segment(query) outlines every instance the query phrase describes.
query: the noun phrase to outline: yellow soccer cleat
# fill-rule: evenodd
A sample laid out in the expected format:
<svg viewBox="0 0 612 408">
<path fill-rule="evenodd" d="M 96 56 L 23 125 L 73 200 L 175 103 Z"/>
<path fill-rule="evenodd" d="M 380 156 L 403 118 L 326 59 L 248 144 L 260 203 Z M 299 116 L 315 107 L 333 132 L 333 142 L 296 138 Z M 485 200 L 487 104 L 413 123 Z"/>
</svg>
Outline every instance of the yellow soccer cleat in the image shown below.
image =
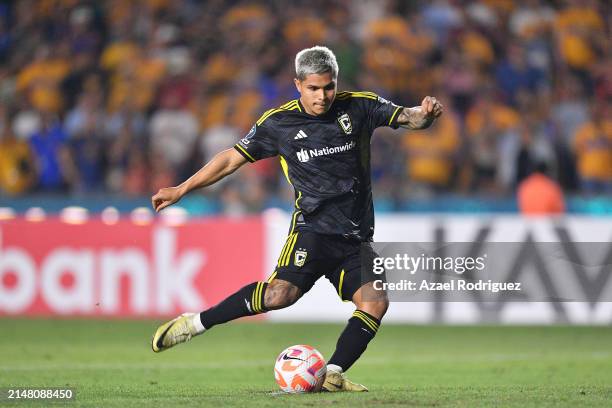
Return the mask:
<svg viewBox="0 0 612 408">
<path fill-rule="evenodd" d="M 333 392 L 367 392 L 368 390 L 365 386 L 360 384 L 354 383 L 347 379 L 343 373 L 333 370 L 328 369 L 327 371 L 325 380 L 322 387 L 322 391 Z"/>
<path fill-rule="evenodd" d="M 193 322 L 193 317 L 196 313 L 186 313 L 160 326 L 156 331 L 153 337 L 151 345 L 154 352 L 160 352 L 179 344 L 189 341 L 193 337 L 199 334 L 196 329 Z"/>
</svg>

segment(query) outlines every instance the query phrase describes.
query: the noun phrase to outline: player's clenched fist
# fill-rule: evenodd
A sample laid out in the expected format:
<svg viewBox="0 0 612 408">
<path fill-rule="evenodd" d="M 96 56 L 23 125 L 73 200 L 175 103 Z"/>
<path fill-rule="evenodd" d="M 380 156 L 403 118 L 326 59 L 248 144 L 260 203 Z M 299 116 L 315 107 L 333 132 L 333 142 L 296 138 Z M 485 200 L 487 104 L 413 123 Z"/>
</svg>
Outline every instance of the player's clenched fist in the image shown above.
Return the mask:
<svg viewBox="0 0 612 408">
<path fill-rule="evenodd" d="M 428 117 L 438 118 L 442 114 L 443 110 L 443 106 L 435 97 L 427 96 L 422 100 L 421 107 L 423 113 Z"/>
<path fill-rule="evenodd" d="M 152 205 L 155 211 L 158 212 L 164 208 L 177 202 L 182 196 L 178 187 L 169 187 L 160 189 L 152 198 Z"/>
</svg>

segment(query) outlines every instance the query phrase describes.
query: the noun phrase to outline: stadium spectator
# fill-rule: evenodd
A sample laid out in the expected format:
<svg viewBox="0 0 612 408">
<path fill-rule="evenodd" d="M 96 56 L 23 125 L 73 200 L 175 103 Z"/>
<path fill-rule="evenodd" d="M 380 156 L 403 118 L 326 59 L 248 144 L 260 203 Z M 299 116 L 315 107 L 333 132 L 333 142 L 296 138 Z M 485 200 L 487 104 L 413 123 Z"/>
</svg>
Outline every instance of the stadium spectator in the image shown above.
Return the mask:
<svg viewBox="0 0 612 408">
<path fill-rule="evenodd" d="M 137 147 L 127 152 L 126 158 L 128 161 L 124 173 L 120 175 L 121 179 L 123 183 L 120 187 L 120 191 L 133 196 L 138 196 L 146 193 L 149 188 L 149 167 L 147 163 L 145 153 L 141 151 Z M 116 171 L 121 171 L 120 168 L 116 168 Z"/>
<path fill-rule="evenodd" d="M 63 191 L 67 189 L 71 176 L 75 175 L 68 170 L 71 163 L 71 157 L 67 145 L 68 136 L 63 126 L 59 120 L 55 115 L 47 113 L 42 116 L 42 120 L 41 129 L 33 134 L 29 140 L 30 146 L 34 154 L 37 172 L 37 179 L 38 183 L 37 188 L 41 191 Z"/>
<path fill-rule="evenodd" d="M 101 101 L 101 95 L 98 93 L 87 92 L 80 95 L 76 106 L 68 112 L 64 121 L 66 130 L 71 139 L 79 139 L 86 138 L 88 134 L 91 134 L 102 130 L 105 122 L 105 114 L 102 110 Z"/>
<path fill-rule="evenodd" d="M 447 108 L 457 114 L 452 128 L 453 164 L 459 171 L 447 179 L 448 166 L 437 166 L 436 193 L 464 192 L 470 184 L 472 194 L 509 193 L 526 174 L 526 164 L 540 159 L 549 163 L 565 192 L 606 191 L 606 166 L 592 164 L 608 157 L 602 143 L 595 147 L 588 106 L 595 102 L 600 105 L 611 97 L 609 30 L 606 2 L 591 0 L 548 2 L 540 0 L 459 2 L 447 0 L 404 2 L 385 0 L 266 2 L 207 2 L 152 0 L 94 2 L 74 0 L 5 2 L 0 19 L 0 104 L 10 114 L 12 135 L 27 142 L 35 133 L 37 146 L 31 145 L 36 162 L 56 164 L 45 170 L 45 192 L 104 190 L 117 193 L 128 184 L 131 194 L 145 193 L 152 182 L 137 175 L 158 165 L 150 157 L 165 157 L 157 171 L 166 179 L 190 173 L 210 152 L 234 143 L 262 113 L 264 108 L 296 97 L 291 73 L 281 62 L 298 49 L 319 42 L 335 49 L 343 70 L 340 90 L 369 89 L 405 105 L 414 103 L 415 95 L 444 92 L 448 97 Z M 420 167 L 419 153 L 427 143 L 419 136 L 395 149 L 373 138 L 372 163 L 378 190 L 398 207 L 413 195 L 411 188 L 427 179 L 422 171 L 410 170 L 408 178 L 396 177 L 406 171 L 406 165 Z M 252 172 L 265 193 L 264 203 L 278 202 L 287 189 L 274 161 L 264 161 Z M 53 114 L 70 139 L 53 143 L 62 148 L 42 148 L 40 136 L 43 118 Z M 84 132 L 84 95 L 95 95 L 95 124 Z M 439 153 L 439 135 L 432 135 L 431 149 Z M 313 13 L 313 5 L 324 6 L 326 13 Z M 242 201 L 253 192 L 237 189 Z M 523 99 L 535 101 L 535 108 L 525 107 Z M 239 174 L 237 183 L 246 181 L 246 174 Z M 143 157 L 130 158 L 138 150 Z M 212 198 L 220 200 L 220 190 Z M 15 194 L 27 194 L 27 188 Z"/>
<path fill-rule="evenodd" d="M 520 183 L 517 194 L 518 204 L 521 213 L 527 215 L 547 215 L 560 214 L 565 212 L 565 205 L 563 193 L 559 184 L 547 175 L 547 166 L 541 163 L 536 166 L 535 171 Z"/>
<path fill-rule="evenodd" d="M 152 114 L 150 126 L 152 151 L 172 166 L 175 171 L 180 171 L 194 150 L 199 129 L 197 121 L 195 117 L 192 113 L 181 106 L 183 102 L 179 93 L 169 93 L 161 102 L 161 109 Z"/>
<path fill-rule="evenodd" d="M 33 157 L 27 141 L 17 139 L 11 129 L 7 114 L 0 110 L 0 189 L 10 195 L 18 195 L 26 192 L 31 188 L 35 181 L 35 176 Z"/>
<path fill-rule="evenodd" d="M 455 168 L 455 159 L 458 153 L 460 145 L 460 126 L 459 121 L 453 112 L 447 112 L 439 119 L 436 126 L 426 130 L 404 135 L 402 140 L 407 156 L 407 172 L 410 180 L 438 191 L 448 189 L 450 186 Z"/>
<path fill-rule="evenodd" d="M 504 164 L 514 160 L 513 150 L 505 150 L 503 141 L 513 137 L 511 133 L 519 123 L 519 113 L 505 104 L 494 101 L 490 93 L 485 93 L 477 99 L 475 103 L 466 116 L 465 123 L 470 155 L 473 164 L 471 182 L 471 188 L 480 191 L 485 191 L 491 193 L 501 193 L 507 185 L 498 183 L 499 180 L 504 180 L 503 173 Z M 504 152 L 508 152 L 507 156 L 503 156 Z"/>
<path fill-rule="evenodd" d="M 565 75 L 559 79 L 564 83 L 564 86 L 555 88 L 555 102 L 552 108 L 552 118 L 556 126 L 556 130 L 559 134 L 562 140 L 567 146 L 571 146 L 577 128 L 587 121 L 589 117 L 589 110 L 584 91 L 580 81 L 571 75 Z"/>
<path fill-rule="evenodd" d="M 580 73 L 585 81 L 589 81 L 587 70 L 596 62 L 598 53 L 606 47 L 605 28 L 605 23 L 598 9 L 598 3 L 590 0 L 567 0 L 568 7 L 560 10 L 555 21 L 555 33 L 561 57 L 570 68 Z"/>
<path fill-rule="evenodd" d="M 529 39 L 537 37 L 546 32 L 551 28 L 555 18 L 555 10 L 548 4 L 541 0 L 527 0 L 522 4 L 518 4 L 510 16 L 508 24 L 511 32 L 516 36 L 525 39 Z"/>
<path fill-rule="evenodd" d="M 577 167 L 583 189 L 589 193 L 601 193 L 612 194 L 612 114 L 609 103 L 602 103 L 599 105 L 594 106 L 591 120 L 580 127 L 576 132 L 574 143 L 574 147 L 577 160 Z"/>
<path fill-rule="evenodd" d="M 20 103 L 16 103 L 18 110 L 13 119 L 12 124 L 12 130 L 16 137 L 23 140 L 27 140 L 41 128 L 41 117 L 40 112 L 31 108 L 25 99 L 21 99 Z"/>
<path fill-rule="evenodd" d="M 521 45 L 510 44 L 506 51 L 506 58 L 497 65 L 495 74 L 497 83 L 508 103 L 516 104 L 516 97 L 519 92 L 526 90 L 534 94 L 536 94 L 544 84 L 544 77 L 543 72 L 529 65 L 527 60 L 525 51 Z"/>
<path fill-rule="evenodd" d="M 54 48 L 45 44 L 38 46 L 34 55 L 34 60 L 18 73 L 16 80 L 17 91 L 19 92 L 30 101 L 35 109 L 48 112 L 59 113 L 63 106 L 63 102 L 60 86 L 63 79 L 68 75 L 70 67 L 67 51 L 67 44 L 61 43 L 54 46 Z"/>
</svg>

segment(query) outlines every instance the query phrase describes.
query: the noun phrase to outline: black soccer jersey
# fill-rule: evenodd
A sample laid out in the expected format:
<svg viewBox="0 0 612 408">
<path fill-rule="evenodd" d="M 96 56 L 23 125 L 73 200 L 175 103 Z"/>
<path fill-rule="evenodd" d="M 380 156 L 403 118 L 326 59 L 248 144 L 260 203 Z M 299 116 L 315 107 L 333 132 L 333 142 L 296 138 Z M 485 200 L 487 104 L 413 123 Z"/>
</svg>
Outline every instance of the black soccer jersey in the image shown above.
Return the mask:
<svg viewBox="0 0 612 408">
<path fill-rule="evenodd" d="M 247 135 L 233 147 L 251 162 L 278 155 L 285 175 L 295 190 L 295 208 L 290 229 L 305 229 L 324 234 L 336 234 L 353 237 L 363 241 L 371 240 L 374 230 L 374 216 L 372 199 L 370 169 L 370 140 L 374 129 L 383 126 L 398 127 L 397 120 L 401 107 L 383 99 L 371 92 L 339 92 L 329 110 L 323 115 L 313 116 L 306 113 L 298 99 L 264 113 Z"/>
</svg>

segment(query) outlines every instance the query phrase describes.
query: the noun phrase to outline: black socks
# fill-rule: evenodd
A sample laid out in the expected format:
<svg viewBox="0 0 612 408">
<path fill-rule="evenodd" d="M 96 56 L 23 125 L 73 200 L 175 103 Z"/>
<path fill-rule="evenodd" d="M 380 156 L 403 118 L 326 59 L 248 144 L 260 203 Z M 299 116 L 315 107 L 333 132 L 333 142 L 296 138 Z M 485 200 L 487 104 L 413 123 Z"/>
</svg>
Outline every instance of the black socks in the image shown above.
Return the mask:
<svg viewBox="0 0 612 408">
<path fill-rule="evenodd" d="M 254 282 L 244 287 L 235 293 L 231 295 L 217 305 L 201 313 L 200 314 L 200 319 L 204 327 L 208 329 L 215 325 L 227 322 L 242 317 L 262 313 L 266 311 L 264 307 L 264 296 L 268 283 L 266 282 Z"/>
<path fill-rule="evenodd" d="M 366 349 L 368 344 L 375 336 L 380 324 L 379 320 L 367 313 L 357 309 L 350 318 L 346 327 L 338 339 L 336 349 L 328 363 L 341 367 L 343 371 L 347 371 Z"/>
<path fill-rule="evenodd" d="M 348 370 L 366 349 L 368 344 L 375 336 L 380 324 L 380 320 L 365 312 L 357 309 L 350 318 L 346 327 L 338 339 L 335 352 L 329 360 L 327 364 L 340 366 L 344 371 Z M 215 325 L 227 322 L 241 317 L 258 314 L 267 311 L 264 306 L 264 297 L 268 282 L 254 282 L 244 287 L 215 306 L 201 313 L 200 318 L 202 324 L 207 330 Z"/>
</svg>

